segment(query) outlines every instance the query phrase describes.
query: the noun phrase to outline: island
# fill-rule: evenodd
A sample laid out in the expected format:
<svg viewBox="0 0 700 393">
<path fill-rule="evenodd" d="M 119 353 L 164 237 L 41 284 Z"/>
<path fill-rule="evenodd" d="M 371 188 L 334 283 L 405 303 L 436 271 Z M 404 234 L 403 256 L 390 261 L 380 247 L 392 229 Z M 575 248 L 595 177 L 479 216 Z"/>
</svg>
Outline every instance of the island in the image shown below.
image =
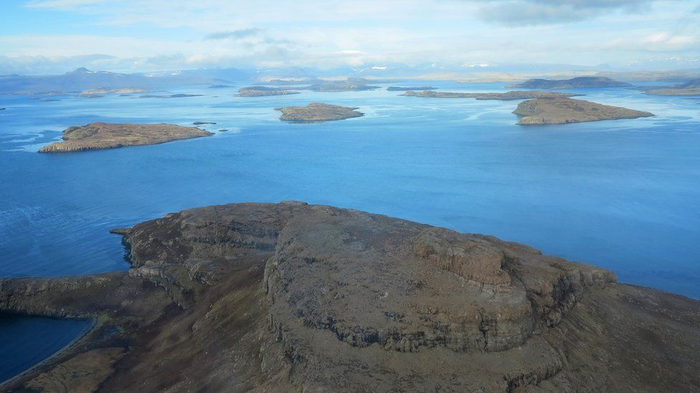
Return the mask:
<svg viewBox="0 0 700 393">
<path fill-rule="evenodd" d="M 158 144 L 178 140 L 210 136 L 214 134 L 194 127 L 186 127 L 168 124 L 123 124 L 96 122 L 81 126 L 70 127 L 63 132 L 63 141 L 50 144 L 41 148 L 38 153 L 62 153 L 117 148 L 129 146 L 134 146 Z"/>
<path fill-rule="evenodd" d="M 142 95 L 138 98 L 159 98 L 163 99 L 176 98 L 183 98 L 200 97 L 204 95 L 198 94 L 194 94 L 176 93 L 178 94 L 164 95 Z"/>
<path fill-rule="evenodd" d="M 262 86 L 253 86 L 239 89 L 238 94 L 239 97 L 252 97 L 275 96 L 284 95 L 301 94 L 297 91 L 279 88 Z"/>
<path fill-rule="evenodd" d="M 472 98 L 478 100 L 517 100 L 537 98 L 566 98 L 578 95 L 574 94 L 536 91 L 511 91 L 503 93 L 469 93 L 447 92 L 425 91 L 408 91 L 400 95 L 401 96 L 433 98 Z"/>
<path fill-rule="evenodd" d="M 437 89 L 436 87 L 428 86 L 411 87 L 397 86 L 392 86 L 385 89 L 388 91 L 420 91 L 433 90 Z"/>
<path fill-rule="evenodd" d="M 513 113 L 522 117 L 517 124 L 524 125 L 561 124 L 585 122 L 604 120 L 627 119 L 631 119 L 654 116 L 652 113 L 628 109 L 620 107 L 605 105 L 578 99 L 562 98 L 556 99 L 537 99 L 521 102 Z"/>
<path fill-rule="evenodd" d="M 81 97 L 94 98 L 101 97 L 108 94 L 112 94 L 127 95 L 141 93 L 145 93 L 146 91 L 145 89 L 137 88 L 130 88 L 110 89 L 100 88 L 96 89 L 83 90 L 83 91 L 77 95 Z"/>
<path fill-rule="evenodd" d="M 607 77 L 593 76 L 587 77 L 579 77 L 561 80 L 535 79 L 531 79 L 521 83 L 508 86 L 508 87 L 534 89 L 569 89 L 592 88 L 632 87 L 633 85 L 625 82 L 621 82 Z"/>
<path fill-rule="evenodd" d="M 646 94 L 654 95 L 671 96 L 696 96 L 700 95 L 700 79 L 694 79 L 684 83 L 670 86 L 660 87 L 646 88 Z"/>
<path fill-rule="evenodd" d="M 367 80 L 363 78 L 349 78 L 344 81 L 328 80 L 324 80 L 316 82 L 302 89 L 320 92 L 341 92 L 364 91 L 379 89 L 381 86 L 369 85 Z"/>
<path fill-rule="evenodd" d="M 3 391 L 179 391 L 189 387 L 204 391 L 269 391 L 274 392 L 359 391 L 562 392 L 693 391 L 700 387 L 700 301 L 643 287 L 618 283 L 614 274 L 608 270 L 547 255 L 527 246 L 484 235 L 468 234 L 375 214 L 299 202 L 231 204 L 187 210 L 120 230 L 130 266 L 128 271 L 62 278 L 8 278 L 0 280 L 0 311 L 65 318 L 92 318 L 95 326 L 72 346 L 32 370 L 0 386 Z"/>
<path fill-rule="evenodd" d="M 359 117 L 365 115 L 360 112 L 354 107 L 346 107 L 321 103 L 311 103 L 306 106 L 292 106 L 277 108 L 274 109 L 282 112 L 280 120 L 297 123 L 307 123 L 333 121 Z"/>
</svg>

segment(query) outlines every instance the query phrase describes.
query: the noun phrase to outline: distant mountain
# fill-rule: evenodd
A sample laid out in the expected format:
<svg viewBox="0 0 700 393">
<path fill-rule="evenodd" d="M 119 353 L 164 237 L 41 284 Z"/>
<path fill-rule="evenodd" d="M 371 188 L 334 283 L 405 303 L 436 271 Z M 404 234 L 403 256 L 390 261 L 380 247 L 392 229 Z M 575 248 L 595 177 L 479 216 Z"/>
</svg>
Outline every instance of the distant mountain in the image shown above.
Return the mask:
<svg viewBox="0 0 700 393">
<path fill-rule="evenodd" d="M 617 81 L 613 79 L 605 77 L 577 77 L 572 79 L 560 80 L 536 79 L 531 79 L 519 84 L 515 84 L 508 87 L 534 89 L 565 89 L 588 88 L 630 87 L 634 86 L 628 83 Z"/>
<path fill-rule="evenodd" d="M 0 93 L 46 93 L 50 92 L 77 93 L 87 90 L 100 89 L 151 89 L 169 86 L 175 86 L 205 84 L 209 85 L 225 81 L 210 76 L 184 72 L 156 74 L 152 75 L 138 74 L 125 74 L 100 71 L 92 71 L 85 68 L 79 68 L 73 71 L 61 75 L 39 76 L 22 76 L 18 75 L 0 76 Z"/>
</svg>

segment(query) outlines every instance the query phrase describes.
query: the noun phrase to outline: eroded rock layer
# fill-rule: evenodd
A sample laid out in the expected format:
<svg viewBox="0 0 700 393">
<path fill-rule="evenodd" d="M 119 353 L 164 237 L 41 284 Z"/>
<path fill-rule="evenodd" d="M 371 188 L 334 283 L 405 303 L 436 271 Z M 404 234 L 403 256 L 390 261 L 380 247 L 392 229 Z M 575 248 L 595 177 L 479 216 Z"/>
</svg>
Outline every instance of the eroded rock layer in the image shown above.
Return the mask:
<svg viewBox="0 0 700 393">
<path fill-rule="evenodd" d="M 648 289 L 617 284 L 612 272 L 546 255 L 529 247 L 481 235 L 473 235 L 362 212 L 292 202 L 277 204 L 243 204 L 207 207 L 176 213 L 117 232 L 123 235 L 132 266 L 128 272 L 59 279 L 8 279 L 0 281 L 0 310 L 63 317 L 96 317 L 96 327 L 82 341 L 53 360 L 5 385 L 12 388 L 120 391 L 475 391 L 611 391 L 699 389 L 700 305 L 696 301 Z"/>
</svg>

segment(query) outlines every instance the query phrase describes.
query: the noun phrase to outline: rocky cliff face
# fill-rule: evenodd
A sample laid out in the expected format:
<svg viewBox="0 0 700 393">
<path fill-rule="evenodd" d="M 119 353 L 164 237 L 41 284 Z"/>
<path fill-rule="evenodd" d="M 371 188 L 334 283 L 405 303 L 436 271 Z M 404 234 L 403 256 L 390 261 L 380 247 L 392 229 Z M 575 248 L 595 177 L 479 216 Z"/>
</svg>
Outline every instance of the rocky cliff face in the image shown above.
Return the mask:
<svg viewBox="0 0 700 393">
<path fill-rule="evenodd" d="M 529 247 L 480 235 L 471 235 L 362 212 L 296 203 L 215 206 L 171 214 L 124 231 L 133 269 L 128 272 L 77 278 L 0 280 L 0 309 L 54 316 L 97 316 L 100 323 L 81 343 L 42 368 L 9 384 L 35 390 L 59 385 L 71 389 L 111 391 L 196 390 L 229 391 L 585 391 L 679 390 L 700 389 L 700 302 L 643 288 L 617 284 L 613 275 L 605 270 L 544 255 Z M 93 377 L 65 379 L 66 372 Z"/>
</svg>

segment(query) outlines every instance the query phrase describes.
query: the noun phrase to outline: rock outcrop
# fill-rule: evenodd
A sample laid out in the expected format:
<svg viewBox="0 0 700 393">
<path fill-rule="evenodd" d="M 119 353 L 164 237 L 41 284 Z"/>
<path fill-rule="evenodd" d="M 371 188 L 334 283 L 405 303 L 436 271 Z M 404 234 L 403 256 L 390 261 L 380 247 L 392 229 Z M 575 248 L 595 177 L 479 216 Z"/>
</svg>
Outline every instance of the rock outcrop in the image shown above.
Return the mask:
<svg viewBox="0 0 700 393">
<path fill-rule="evenodd" d="M 563 124 L 605 120 L 630 119 L 655 116 L 651 113 L 614 106 L 604 105 L 583 100 L 564 98 L 556 99 L 537 99 L 521 102 L 513 113 L 522 116 L 517 124 L 524 125 Z"/>
<path fill-rule="evenodd" d="M 70 127 L 63 132 L 63 141 L 50 144 L 41 148 L 38 153 L 59 153 L 118 148 L 122 147 L 157 144 L 178 140 L 210 136 L 214 134 L 194 127 L 186 127 L 168 124 L 117 124 L 96 122 L 87 125 Z"/>
<path fill-rule="evenodd" d="M 529 247 L 481 235 L 466 234 L 364 212 L 290 202 L 278 204 L 236 204 L 189 210 L 115 231 L 122 234 L 132 268 L 127 272 L 73 278 L 0 280 L 0 310 L 63 317 L 96 317 L 99 323 L 81 342 L 38 369 L 6 384 L 4 388 L 48 391 L 60 386 L 105 391 L 474 391 L 684 391 L 700 389 L 700 302 L 658 291 L 616 283 L 614 275 L 606 270 L 545 255 Z"/>
</svg>

